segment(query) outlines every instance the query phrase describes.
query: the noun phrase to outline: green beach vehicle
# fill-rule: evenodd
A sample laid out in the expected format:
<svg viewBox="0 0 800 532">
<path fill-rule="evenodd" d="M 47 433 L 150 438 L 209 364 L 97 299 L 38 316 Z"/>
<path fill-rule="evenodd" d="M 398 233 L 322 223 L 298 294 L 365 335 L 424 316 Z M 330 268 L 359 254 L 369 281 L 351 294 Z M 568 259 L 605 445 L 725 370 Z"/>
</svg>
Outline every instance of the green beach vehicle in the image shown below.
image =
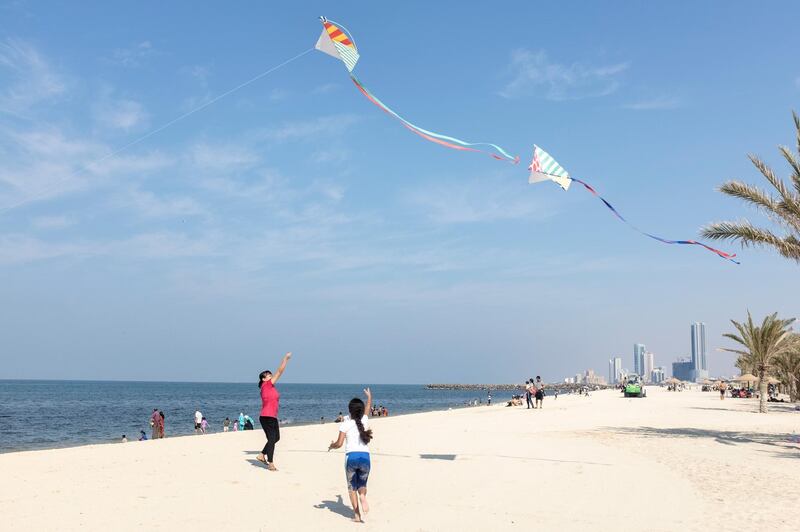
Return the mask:
<svg viewBox="0 0 800 532">
<path fill-rule="evenodd" d="M 624 397 L 636 397 L 640 398 L 642 397 L 646 397 L 646 393 L 644 389 L 640 377 L 637 375 L 634 374 L 627 376 L 626 381 L 624 388 Z"/>
</svg>

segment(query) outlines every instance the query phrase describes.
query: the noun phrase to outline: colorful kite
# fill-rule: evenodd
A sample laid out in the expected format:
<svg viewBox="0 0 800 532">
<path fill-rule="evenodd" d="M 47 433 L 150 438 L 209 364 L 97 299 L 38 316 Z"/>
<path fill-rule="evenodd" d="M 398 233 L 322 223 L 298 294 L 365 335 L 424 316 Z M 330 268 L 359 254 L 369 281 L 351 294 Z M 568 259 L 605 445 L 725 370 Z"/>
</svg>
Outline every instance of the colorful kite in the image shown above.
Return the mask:
<svg viewBox="0 0 800 532">
<path fill-rule="evenodd" d="M 449 148 L 458 150 L 485 153 L 499 160 L 504 160 L 517 164 L 520 158 L 511 155 L 498 145 L 490 143 L 472 143 L 437 133 L 418 127 L 395 112 L 385 104 L 359 81 L 353 73 L 360 56 L 352 36 L 342 25 L 321 17 L 323 30 L 314 48 L 343 62 L 351 79 L 359 90 L 369 101 L 400 122 L 406 128 L 425 139 Z M 693 240 L 670 240 L 642 231 L 622 217 L 618 211 L 592 187 L 588 183 L 573 177 L 551 156 L 534 144 L 533 158 L 530 167 L 529 183 L 537 183 L 545 181 L 554 181 L 566 191 L 574 180 L 603 202 L 608 209 L 621 221 L 640 234 L 665 244 L 690 245 L 700 246 L 723 258 L 739 264 L 735 259 L 736 255 L 727 253 Z"/>
<path fill-rule="evenodd" d="M 386 105 L 367 89 L 352 73 L 360 57 L 352 37 L 341 24 L 332 22 L 322 17 L 323 30 L 314 48 L 342 61 L 346 67 L 353 82 L 362 94 L 368 98 L 372 103 L 402 123 L 404 127 L 427 140 L 449 148 L 458 150 L 485 153 L 499 160 L 506 160 L 515 164 L 519 163 L 519 158 L 511 155 L 501 147 L 490 143 L 473 143 L 437 133 L 421 128 L 406 120 Z M 479 147 L 491 148 L 491 150 L 481 149 Z"/>
<path fill-rule="evenodd" d="M 622 222 L 641 234 L 665 244 L 694 245 L 700 246 L 714 253 L 723 258 L 739 264 L 735 259 L 736 254 L 730 254 L 693 240 L 670 240 L 642 231 L 624 218 L 618 211 L 589 184 L 579 179 L 569 176 L 565 169 L 558 164 L 552 156 L 534 144 L 533 157 L 529 169 L 529 183 L 533 184 L 549 180 L 557 183 L 566 191 L 569 187 L 571 181 L 577 182 L 596 197 L 601 200 L 610 211 Z"/>
</svg>

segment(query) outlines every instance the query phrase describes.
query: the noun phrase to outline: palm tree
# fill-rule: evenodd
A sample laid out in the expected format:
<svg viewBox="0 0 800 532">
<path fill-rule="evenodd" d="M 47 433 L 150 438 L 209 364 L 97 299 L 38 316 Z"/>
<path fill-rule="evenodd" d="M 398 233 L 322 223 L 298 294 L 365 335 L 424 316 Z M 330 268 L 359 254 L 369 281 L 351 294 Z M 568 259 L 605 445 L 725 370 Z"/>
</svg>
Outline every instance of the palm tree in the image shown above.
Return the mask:
<svg viewBox="0 0 800 532">
<path fill-rule="evenodd" d="M 792 334 L 793 347 L 774 359 L 773 367 L 773 374 L 787 387 L 790 397 L 790 401 L 795 402 L 798 398 L 798 394 L 800 391 L 800 334 Z"/>
<path fill-rule="evenodd" d="M 754 323 L 748 310 L 746 323 L 731 320 L 738 333 L 727 333 L 723 336 L 736 342 L 741 345 L 743 349 L 735 349 L 723 348 L 724 350 L 740 355 L 736 365 L 740 367 L 750 367 L 756 370 L 760 382 L 759 405 L 759 413 L 766 413 L 767 387 L 767 374 L 776 358 L 794 348 L 794 339 L 791 334 L 790 326 L 795 320 L 794 318 L 786 319 L 777 319 L 777 312 L 765 317 L 760 327 Z"/>
<path fill-rule="evenodd" d="M 780 235 L 770 229 L 755 226 L 746 220 L 738 222 L 718 222 L 705 226 L 700 232 L 707 239 L 737 241 L 744 247 L 761 246 L 774 248 L 782 256 L 800 262 L 800 159 L 800 117 L 793 111 L 793 118 L 797 132 L 796 141 L 797 156 L 788 147 L 780 146 L 779 150 L 792 169 L 790 186 L 776 176 L 772 169 L 755 155 L 748 155 L 752 162 L 777 193 L 777 196 L 756 186 L 733 180 L 723 184 L 718 190 L 722 193 L 739 199 L 765 213 L 773 224 L 784 231 Z"/>
</svg>

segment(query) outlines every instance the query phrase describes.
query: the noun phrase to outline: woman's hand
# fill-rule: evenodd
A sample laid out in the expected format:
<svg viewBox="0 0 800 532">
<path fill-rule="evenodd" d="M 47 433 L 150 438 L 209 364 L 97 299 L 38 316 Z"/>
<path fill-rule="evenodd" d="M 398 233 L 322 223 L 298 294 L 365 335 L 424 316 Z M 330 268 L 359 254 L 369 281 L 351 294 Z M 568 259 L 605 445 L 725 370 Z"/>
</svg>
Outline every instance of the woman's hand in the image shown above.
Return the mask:
<svg viewBox="0 0 800 532">
<path fill-rule="evenodd" d="M 370 398 L 372 397 L 370 388 L 368 387 L 363 390 L 363 391 L 366 396 L 366 397 Z"/>
<path fill-rule="evenodd" d="M 292 352 L 287 352 L 284 356 L 284 360 L 285 360 L 289 361 L 287 360 L 291 359 L 292 355 Z"/>
</svg>

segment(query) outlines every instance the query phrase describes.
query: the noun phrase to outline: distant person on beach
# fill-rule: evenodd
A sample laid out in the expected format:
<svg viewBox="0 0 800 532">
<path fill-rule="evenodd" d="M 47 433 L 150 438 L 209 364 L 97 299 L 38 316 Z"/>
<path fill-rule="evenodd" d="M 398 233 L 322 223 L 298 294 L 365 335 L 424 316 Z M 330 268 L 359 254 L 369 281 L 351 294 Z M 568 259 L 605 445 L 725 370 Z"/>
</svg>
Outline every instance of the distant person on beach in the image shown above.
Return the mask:
<svg viewBox="0 0 800 532">
<path fill-rule="evenodd" d="M 151 436 L 152 439 L 158 439 L 159 435 L 159 431 L 158 427 L 159 423 L 159 410 L 156 408 L 154 408 L 150 418 Z"/>
<path fill-rule="evenodd" d="M 233 431 L 235 432 L 239 430 L 239 422 L 237 418 L 233 423 Z"/>
<path fill-rule="evenodd" d="M 202 413 L 198 410 L 194 413 L 194 427 L 196 435 L 201 433 L 201 425 L 203 417 Z"/>
<path fill-rule="evenodd" d="M 123 434 L 122 437 L 121 442 L 123 443 L 127 443 L 127 438 L 125 434 Z"/>
<path fill-rule="evenodd" d="M 526 399 L 527 409 L 531 409 L 534 405 L 533 400 L 533 378 L 525 381 L 525 395 Z"/>
<path fill-rule="evenodd" d="M 346 479 L 350 501 L 354 511 L 354 522 L 365 522 L 366 515 L 369 511 L 369 506 L 367 500 L 367 483 L 371 468 L 370 454 L 368 445 L 372 438 L 372 430 L 368 428 L 368 418 L 365 414 L 371 410 L 372 397 L 370 389 L 366 388 L 364 392 L 367 399 L 366 405 L 360 398 L 353 398 L 348 404 L 349 416 L 339 426 L 338 438 L 330 443 L 328 450 L 337 449 L 345 445 L 346 458 L 345 465 Z"/>
<path fill-rule="evenodd" d="M 202 417 L 200 428 L 202 434 L 206 434 L 207 432 L 208 427 L 208 423 L 205 417 Z"/>
<path fill-rule="evenodd" d="M 492 397 L 491 395 L 491 391 L 488 391 L 487 398 L 487 406 L 491 406 Z"/>
<path fill-rule="evenodd" d="M 249 415 L 245 415 L 244 418 L 245 420 L 243 430 L 254 430 L 254 424 L 253 420 Z"/>
<path fill-rule="evenodd" d="M 158 438 L 162 440 L 165 436 L 165 416 L 163 411 L 159 411 L 158 422 Z"/>
<path fill-rule="evenodd" d="M 140 434 L 139 441 L 147 441 L 148 439 L 144 430 L 140 430 Z"/>
<path fill-rule="evenodd" d="M 344 418 L 342 412 L 339 412 L 338 416 L 335 418 L 335 422 L 338 423 L 340 423 L 344 421 Z"/>
<path fill-rule="evenodd" d="M 280 394 L 275 386 L 282 375 L 288 362 L 292 356 L 292 352 L 286 352 L 275 374 L 268 370 L 262 371 L 259 376 L 259 385 L 262 404 L 259 419 L 267 441 L 261 453 L 257 456 L 258 460 L 266 464 L 269 471 L 278 471 L 273 462 L 275 445 L 280 439 L 278 416 Z"/>
<path fill-rule="evenodd" d="M 241 411 L 240 414 L 238 418 L 239 429 L 242 430 L 244 429 L 245 419 L 244 420 L 244 415 Z"/>
<path fill-rule="evenodd" d="M 223 422 L 223 432 L 227 432 L 229 431 L 231 422 L 229 418 L 227 416 Z"/>
<path fill-rule="evenodd" d="M 535 395 L 536 405 L 539 408 L 543 408 L 544 387 L 544 383 L 541 381 L 541 377 L 537 375 L 535 384 L 536 390 Z"/>
<path fill-rule="evenodd" d="M 719 388 L 720 394 L 720 400 L 724 400 L 727 386 L 726 385 L 725 383 L 721 383 Z"/>
</svg>

